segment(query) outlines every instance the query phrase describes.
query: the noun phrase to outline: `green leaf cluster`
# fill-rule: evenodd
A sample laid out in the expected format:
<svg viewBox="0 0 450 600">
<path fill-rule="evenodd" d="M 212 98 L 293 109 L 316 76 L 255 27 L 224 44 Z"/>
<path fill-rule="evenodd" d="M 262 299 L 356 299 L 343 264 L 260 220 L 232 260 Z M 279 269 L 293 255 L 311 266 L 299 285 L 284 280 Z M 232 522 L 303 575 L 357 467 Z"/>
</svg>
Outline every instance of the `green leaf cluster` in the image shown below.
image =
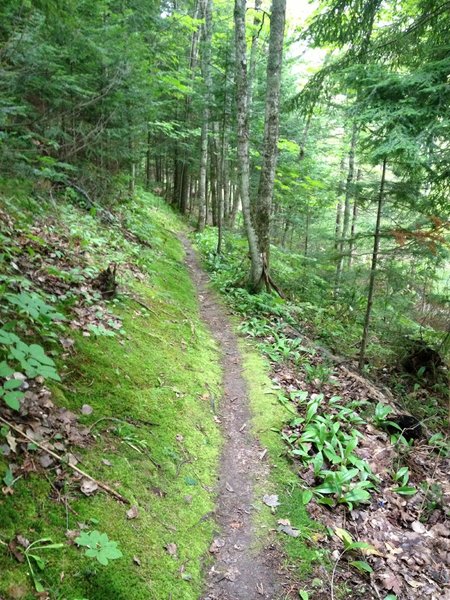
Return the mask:
<svg viewBox="0 0 450 600">
<path fill-rule="evenodd" d="M 75 540 L 75 542 L 78 546 L 86 548 L 85 555 L 90 558 L 96 559 L 101 565 L 106 566 L 108 565 L 109 561 L 121 558 L 123 555 L 118 547 L 118 543 L 109 539 L 107 534 L 95 530 L 90 532 L 83 531 Z"/>
</svg>

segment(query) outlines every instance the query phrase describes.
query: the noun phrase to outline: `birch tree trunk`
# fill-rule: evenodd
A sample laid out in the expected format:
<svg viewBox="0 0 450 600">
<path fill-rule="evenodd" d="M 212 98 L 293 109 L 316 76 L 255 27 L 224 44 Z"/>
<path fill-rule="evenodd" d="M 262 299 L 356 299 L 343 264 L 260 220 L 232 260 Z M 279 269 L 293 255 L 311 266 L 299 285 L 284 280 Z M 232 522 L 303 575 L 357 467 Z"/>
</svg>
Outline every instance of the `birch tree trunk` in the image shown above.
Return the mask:
<svg viewBox="0 0 450 600">
<path fill-rule="evenodd" d="M 199 213 L 197 227 L 197 231 L 203 231 L 206 221 L 206 209 L 207 201 L 206 196 L 207 188 L 206 184 L 208 157 L 208 137 L 209 131 L 210 109 L 211 87 L 212 83 L 211 76 L 211 51 L 212 29 L 212 0 L 204 0 L 203 9 L 204 24 L 202 30 L 202 49 L 201 68 L 205 89 L 205 105 L 202 117 L 201 136 L 200 175 L 199 190 Z"/>
<path fill-rule="evenodd" d="M 268 290 L 272 287 L 269 270 L 270 230 L 271 213 L 277 157 L 277 150 L 279 130 L 280 96 L 286 5 L 286 0 L 272 0 L 270 33 L 267 66 L 266 99 L 265 114 L 264 137 L 262 155 L 263 159 L 260 176 L 256 207 L 256 215 L 259 246 L 263 267 L 262 279 L 255 284 L 258 289 L 264 282 Z"/>
<path fill-rule="evenodd" d="M 250 287 L 256 290 L 261 279 L 263 270 L 263 264 L 259 249 L 258 238 L 251 217 L 249 187 L 250 170 L 249 155 L 249 122 L 248 89 L 247 56 L 245 19 L 246 11 L 246 0 L 235 0 L 234 10 L 236 58 L 236 89 L 237 123 L 238 186 L 251 261 L 251 268 L 249 281 Z"/>
<path fill-rule="evenodd" d="M 258 11 L 261 9 L 262 0 L 255 0 L 255 14 L 253 22 L 253 30 L 250 53 L 250 59 L 248 79 L 248 103 L 249 119 L 252 113 L 254 81 L 256 69 L 256 62 L 258 50 L 259 35 L 263 24 L 263 21 Z"/>
<path fill-rule="evenodd" d="M 373 302 L 375 283 L 378 261 L 380 242 L 381 218 L 384 201 L 385 191 L 386 169 L 387 159 L 384 158 L 382 169 L 382 173 L 379 191 L 377 213 L 374 237 L 374 245 L 373 249 L 368 294 L 366 311 L 358 364 L 360 370 L 363 370 L 368 339 L 369 329 Z"/>
</svg>

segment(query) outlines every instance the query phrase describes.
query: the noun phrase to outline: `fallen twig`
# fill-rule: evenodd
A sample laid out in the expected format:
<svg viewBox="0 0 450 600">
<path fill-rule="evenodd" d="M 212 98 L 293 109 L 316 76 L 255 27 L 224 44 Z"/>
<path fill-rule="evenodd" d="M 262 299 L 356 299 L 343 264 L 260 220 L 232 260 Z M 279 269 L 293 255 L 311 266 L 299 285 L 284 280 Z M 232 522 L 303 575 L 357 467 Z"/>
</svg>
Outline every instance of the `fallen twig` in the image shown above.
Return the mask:
<svg viewBox="0 0 450 600">
<path fill-rule="evenodd" d="M 17 427 L 2 417 L 0 415 L 0 422 L 2 422 L 26 439 L 47 453 L 61 463 L 66 465 L 71 469 L 79 474 L 95 483 L 106 492 L 114 497 L 123 503 L 130 504 L 129 500 L 102 482 L 96 479 L 76 466 L 65 461 L 64 458 L 59 455 L 35 440 L 22 431 Z"/>
<path fill-rule="evenodd" d="M 157 312 L 142 301 L 133 295 L 125 293 L 122 294 L 131 299 L 144 308 L 148 311 L 156 315 L 157 315 Z"/>
<path fill-rule="evenodd" d="M 341 559 L 344 555 L 346 551 L 346 549 L 344 549 L 339 555 L 337 559 L 334 564 L 332 572 L 331 581 L 331 600 L 335 600 L 334 589 L 334 584 L 337 566 Z"/>
<path fill-rule="evenodd" d="M 153 426 L 158 426 L 158 424 L 138 419 L 121 419 L 114 417 L 102 417 L 97 420 L 90 426 L 89 430 L 90 434 L 97 424 L 103 421 L 110 421 L 118 423 L 123 423 L 128 424 L 135 425 L 135 422 L 139 422 L 146 425 Z"/>
</svg>

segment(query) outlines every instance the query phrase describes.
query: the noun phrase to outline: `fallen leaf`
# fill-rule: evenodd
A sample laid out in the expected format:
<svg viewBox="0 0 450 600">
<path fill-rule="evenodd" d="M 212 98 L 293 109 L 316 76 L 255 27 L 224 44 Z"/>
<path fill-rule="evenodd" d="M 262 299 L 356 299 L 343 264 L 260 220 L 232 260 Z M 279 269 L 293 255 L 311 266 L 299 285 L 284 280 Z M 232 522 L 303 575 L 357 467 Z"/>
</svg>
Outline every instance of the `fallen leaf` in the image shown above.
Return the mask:
<svg viewBox="0 0 450 600">
<path fill-rule="evenodd" d="M 278 528 L 278 532 L 282 532 L 291 537 L 298 538 L 301 532 L 297 529 L 292 527 L 288 521 L 289 524 L 280 524 Z"/>
<path fill-rule="evenodd" d="M 263 502 L 268 506 L 272 508 L 274 508 L 280 505 L 279 501 L 278 500 L 278 495 L 274 494 L 272 495 L 264 495 L 263 498 Z"/>
<path fill-rule="evenodd" d="M 177 553 L 177 545 L 174 543 L 168 543 L 165 547 L 169 555 L 176 557 Z"/>
<path fill-rule="evenodd" d="M 53 458 L 49 455 L 48 454 L 44 454 L 39 457 L 39 462 L 43 468 L 49 468 L 54 462 Z"/>
<path fill-rule="evenodd" d="M 68 453 L 65 457 L 65 458 L 70 466 L 76 466 L 78 463 L 79 462 L 77 458 L 72 453 Z"/>
<path fill-rule="evenodd" d="M 141 560 L 136 556 L 134 556 L 133 559 L 134 564 L 138 565 L 136 566 L 141 566 Z"/>
<path fill-rule="evenodd" d="M 8 549 L 9 551 L 14 557 L 18 562 L 23 563 L 25 559 L 24 556 L 20 550 L 18 549 L 16 540 L 11 540 L 8 545 Z"/>
<path fill-rule="evenodd" d="M 19 545 L 26 549 L 30 545 L 30 541 L 26 538 L 20 534 L 16 536 L 16 539 Z"/>
<path fill-rule="evenodd" d="M 81 534 L 79 529 L 76 530 L 66 530 L 65 534 L 68 539 L 68 540 L 72 541 Z"/>
<path fill-rule="evenodd" d="M 161 498 L 162 498 L 166 497 L 167 493 L 163 490 L 162 489 L 155 486 L 152 487 L 148 489 L 155 495 Z M 185 502 L 186 500 L 186 495 L 184 498 Z"/>
<path fill-rule="evenodd" d="M 413 579 L 407 575 L 405 573 L 404 577 L 406 581 L 412 588 L 416 589 L 424 586 L 424 583 Z"/>
<path fill-rule="evenodd" d="M 130 519 L 134 519 L 138 517 L 138 507 L 135 505 L 133 505 L 126 513 L 127 519 L 132 520 Z"/>
<path fill-rule="evenodd" d="M 385 573 L 380 576 L 381 580 L 385 589 L 392 591 L 397 595 L 401 594 L 402 588 L 401 581 L 392 573 Z"/>
<path fill-rule="evenodd" d="M 215 554 L 219 552 L 221 548 L 225 545 L 225 541 L 219 538 L 215 538 L 217 539 L 214 539 L 211 545 L 210 544 L 209 552 L 213 554 Z"/>
<path fill-rule="evenodd" d="M 425 526 L 420 522 L 419 521 L 415 521 L 411 523 L 411 527 L 413 531 L 419 534 L 424 534 L 427 530 Z"/>
<path fill-rule="evenodd" d="M 17 445 L 17 441 L 10 431 L 7 432 L 6 439 L 8 444 L 10 448 L 13 453 L 16 453 Z"/>
<path fill-rule="evenodd" d="M 87 496 L 89 496 L 96 492 L 98 489 L 98 484 L 95 482 L 89 479 L 86 478 L 82 480 L 80 488 L 83 494 Z"/>
</svg>

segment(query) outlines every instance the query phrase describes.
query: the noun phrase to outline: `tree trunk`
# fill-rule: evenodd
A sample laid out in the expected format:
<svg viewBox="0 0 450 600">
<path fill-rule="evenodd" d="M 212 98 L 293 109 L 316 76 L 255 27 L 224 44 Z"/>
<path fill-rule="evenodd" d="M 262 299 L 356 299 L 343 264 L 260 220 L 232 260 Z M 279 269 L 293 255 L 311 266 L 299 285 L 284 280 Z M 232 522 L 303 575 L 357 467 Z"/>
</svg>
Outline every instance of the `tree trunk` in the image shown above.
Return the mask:
<svg viewBox="0 0 450 600">
<path fill-rule="evenodd" d="M 209 168 L 210 178 L 211 210 L 211 219 L 213 227 L 217 227 L 218 223 L 218 184 L 217 175 L 218 177 L 216 158 L 214 150 L 214 146 L 211 139 L 209 151 L 209 161 L 210 165 Z"/>
<path fill-rule="evenodd" d="M 352 265 L 353 261 L 354 248 L 355 242 L 356 228 L 358 212 L 359 191 L 357 188 L 354 195 L 351 229 L 349 247 L 348 268 L 350 269 Z M 362 175 L 361 169 L 358 169 L 356 179 L 357 184 L 360 182 Z"/>
<path fill-rule="evenodd" d="M 187 162 L 183 163 L 181 173 L 180 196 L 180 205 L 179 207 L 182 214 L 186 214 L 187 210 L 188 197 L 189 189 L 189 166 Z"/>
<path fill-rule="evenodd" d="M 384 202 L 386 170 L 387 159 L 385 158 L 383 162 L 381 179 L 379 191 L 377 214 L 374 237 L 374 243 L 370 276 L 366 311 L 358 364 L 360 370 L 363 370 L 368 339 L 370 321 L 373 303 L 375 283 L 377 268 L 380 244 L 381 216 Z"/>
<path fill-rule="evenodd" d="M 357 134 L 358 132 L 356 124 L 353 124 L 351 141 L 348 158 L 348 171 L 346 183 L 345 194 L 343 217 L 343 222 L 341 236 L 338 247 L 339 254 L 336 272 L 335 295 L 339 294 L 339 290 L 341 282 L 344 263 L 345 251 L 345 246 L 348 242 L 349 231 L 350 227 L 351 199 L 353 196 L 354 165 L 355 159 L 355 151 L 357 140 Z"/>
<path fill-rule="evenodd" d="M 205 225 L 207 216 L 206 179 L 207 175 L 208 155 L 208 143 L 210 112 L 211 84 L 212 86 L 211 71 L 211 51 L 212 29 L 212 0 L 204 0 L 203 11 L 204 24 L 202 28 L 201 70 L 205 88 L 205 103 L 202 117 L 201 136 L 200 178 L 199 195 L 199 214 L 197 226 L 197 231 L 202 231 Z"/>
<path fill-rule="evenodd" d="M 305 231 L 304 246 L 304 256 L 306 257 L 308 256 L 309 244 L 309 240 L 310 220 L 310 212 L 311 211 L 307 210 L 306 219 Z"/>
<path fill-rule="evenodd" d="M 255 13 L 253 23 L 253 30 L 250 54 L 250 60 L 248 78 L 248 102 L 249 120 L 252 114 L 253 98 L 253 90 L 255 75 L 259 36 L 263 23 L 259 11 L 263 0 L 255 0 Z"/>
<path fill-rule="evenodd" d="M 284 222 L 281 240 L 281 247 L 284 248 L 286 247 L 286 242 L 289 229 L 290 225 L 290 222 L 286 215 Z"/>
<path fill-rule="evenodd" d="M 270 34 L 267 65 L 266 100 L 265 113 L 264 139 L 262 153 L 263 157 L 258 190 L 256 215 L 259 246 L 263 264 L 263 281 L 258 282 L 258 287 L 265 283 L 268 291 L 271 287 L 269 266 L 270 234 L 270 222 L 275 176 L 279 130 L 280 96 L 286 5 L 286 0 L 272 0 Z"/>
<path fill-rule="evenodd" d="M 300 161 L 304 160 L 305 156 L 305 149 L 308 138 L 310 126 L 312 120 L 313 112 L 310 112 L 308 115 L 305 126 L 303 130 L 302 136 L 300 144 L 299 155 L 299 161 Z"/>
<path fill-rule="evenodd" d="M 239 209 L 240 199 L 240 190 L 239 185 L 234 184 L 231 186 L 232 190 L 232 206 L 229 217 L 228 225 L 230 229 L 234 229 L 237 215 Z"/>
<path fill-rule="evenodd" d="M 235 0 L 234 12 L 236 53 L 236 93 L 237 115 L 237 143 L 239 192 L 251 261 L 251 268 L 249 282 L 251 289 L 256 290 L 261 280 L 263 269 L 263 264 L 259 249 L 258 238 L 251 217 L 249 187 L 250 170 L 249 157 L 249 121 L 247 59 L 245 18 L 246 10 L 246 0 Z"/>
<path fill-rule="evenodd" d="M 151 177 L 151 134 L 149 129 L 148 128 L 147 134 L 147 138 L 146 159 L 146 178 L 145 182 L 146 188 L 148 191 L 150 189 Z"/>
</svg>

